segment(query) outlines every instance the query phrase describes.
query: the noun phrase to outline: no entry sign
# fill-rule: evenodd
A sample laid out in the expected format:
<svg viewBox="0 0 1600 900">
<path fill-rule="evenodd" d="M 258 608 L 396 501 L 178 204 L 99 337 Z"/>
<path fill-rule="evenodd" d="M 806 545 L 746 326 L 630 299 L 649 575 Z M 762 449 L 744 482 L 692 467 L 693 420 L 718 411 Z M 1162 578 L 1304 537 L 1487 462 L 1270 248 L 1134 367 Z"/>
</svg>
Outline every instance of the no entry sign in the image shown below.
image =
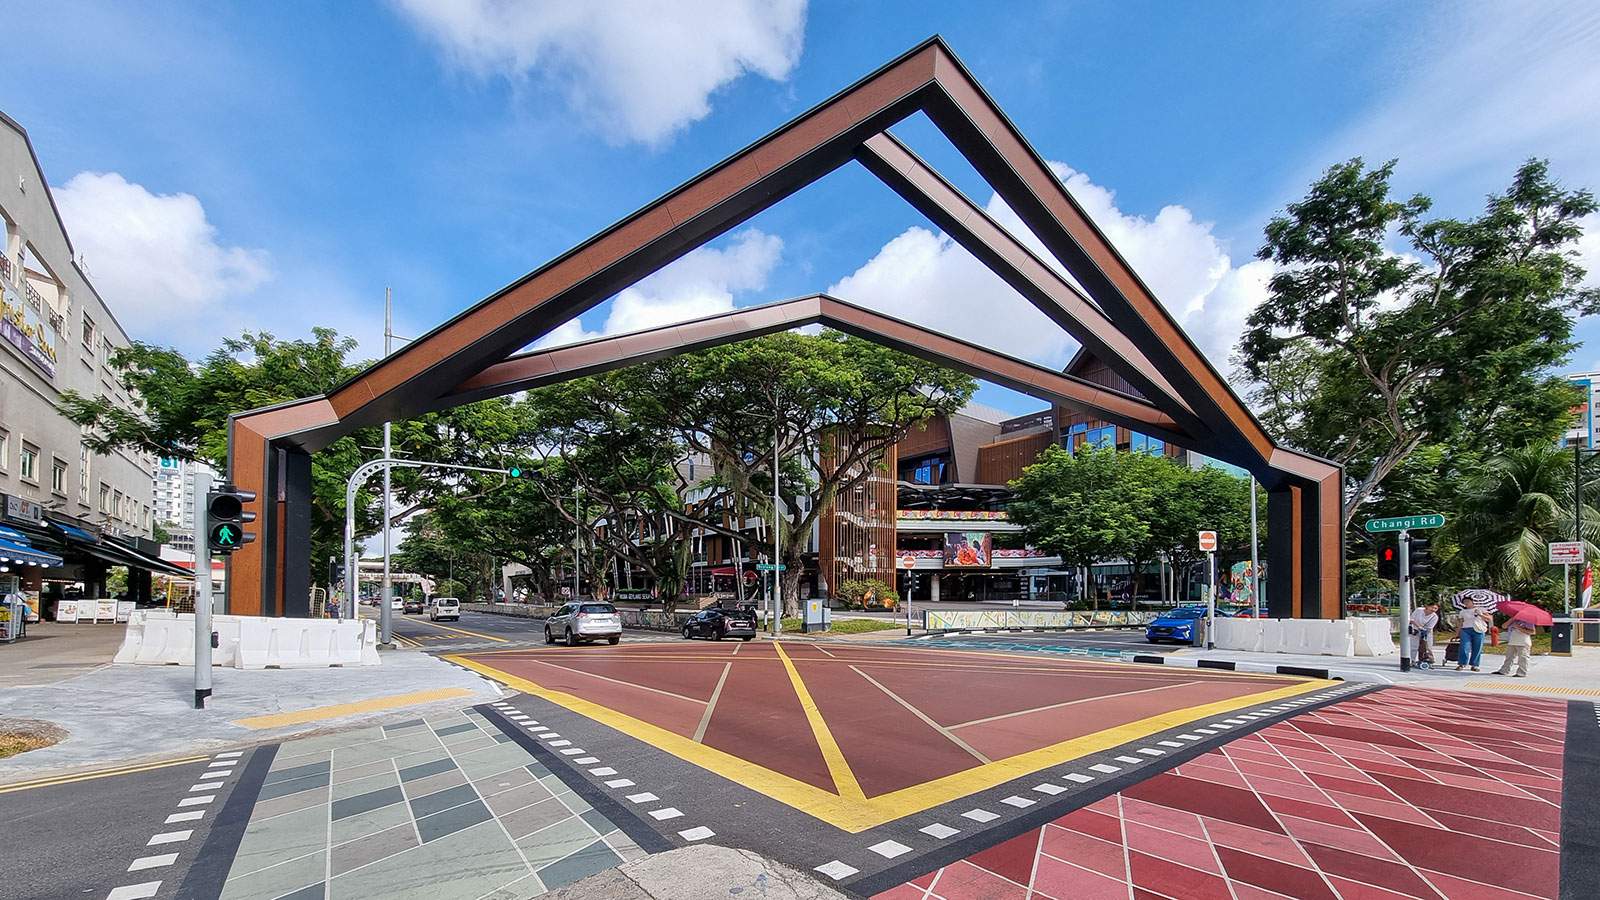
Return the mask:
<svg viewBox="0 0 1600 900">
<path fill-rule="evenodd" d="M 904 568 L 909 570 L 915 568 L 915 558 L 911 556 L 906 556 L 901 559 L 901 563 Z"/>
<path fill-rule="evenodd" d="M 1205 552 L 1214 552 L 1217 547 L 1217 536 L 1215 531 L 1199 531 L 1198 538 L 1199 549 Z"/>
</svg>

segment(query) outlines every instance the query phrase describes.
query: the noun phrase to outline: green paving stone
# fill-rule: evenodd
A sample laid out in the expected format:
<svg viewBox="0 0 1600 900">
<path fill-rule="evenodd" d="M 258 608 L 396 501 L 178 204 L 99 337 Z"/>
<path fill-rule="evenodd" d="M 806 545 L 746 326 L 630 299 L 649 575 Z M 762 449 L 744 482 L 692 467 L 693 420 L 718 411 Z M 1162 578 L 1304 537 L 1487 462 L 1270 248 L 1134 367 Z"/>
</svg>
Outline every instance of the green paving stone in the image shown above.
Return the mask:
<svg viewBox="0 0 1600 900">
<path fill-rule="evenodd" d="M 304 792 L 316 792 L 326 797 L 329 782 L 329 774 L 323 773 L 285 780 L 273 783 L 265 784 L 259 789 L 258 800 L 270 800 Z"/>
<path fill-rule="evenodd" d="M 537 778 L 542 779 L 552 775 L 551 771 L 537 761 L 528 762 L 524 767 Z"/>
<path fill-rule="evenodd" d="M 404 783 L 405 791 L 409 797 L 416 798 L 467 783 L 464 775 L 457 769 L 452 769 L 444 772 Z"/>
<path fill-rule="evenodd" d="M 415 824 L 423 842 L 431 842 L 483 822 L 493 820 L 493 816 L 480 800 L 474 800 L 469 803 L 457 806 L 435 814 L 419 818 Z"/>
<path fill-rule="evenodd" d="M 231 874 L 247 874 L 326 848 L 328 829 L 328 809 L 320 804 L 306 809 L 250 823 L 247 827 L 233 862 Z M 305 885 L 288 886 L 285 891 Z"/>
<path fill-rule="evenodd" d="M 412 824 L 408 822 L 354 841 L 348 842 L 333 849 L 329 873 L 336 875 L 345 873 L 412 848 L 418 845 L 420 841 Z"/>
<path fill-rule="evenodd" d="M 463 784 L 426 795 L 412 798 L 410 802 L 413 815 L 419 818 L 479 799 L 475 789 L 469 784 Z"/>
<path fill-rule="evenodd" d="M 371 835 L 402 824 L 410 824 L 413 820 L 405 803 L 401 802 L 378 808 L 342 819 L 333 820 L 331 827 L 332 844 L 339 844 Z"/>
<path fill-rule="evenodd" d="M 374 775 L 394 772 L 395 768 L 392 760 L 380 760 L 375 762 L 335 769 L 332 773 L 332 780 L 335 785 L 348 781 L 356 780 Z"/>
<path fill-rule="evenodd" d="M 474 780 L 494 774 L 516 765 L 525 765 L 529 759 L 529 754 L 514 744 L 495 744 L 487 748 L 455 757 L 457 763 L 470 779 Z"/>
<path fill-rule="evenodd" d="M 326 791 L 319 790 L 302 792 L 268 800 L 258 801 L 251 812 L 250 820 L 255 821 L 271 818 L 315 806 L 327 806 L 328 798 Z"/>
<path fill-rule="evenodd" d="M 323 883 L 318 883 L 278 898 L 278 900 L 325 900 L 327 886 Z"/>
<path fill-rule="evenodd" d="M 615 825 L 606 817 L 597 810 L 591 809 L 581 813 L 580 817 L 600 834 L 605 835 L 616 829 Z"/>
<path fill-rule="evenodd" d="M 383 733 L 381 728 L 372 727 L 302 739 L 287 743 L 280 750 L 280 755 L 291 756 L 326 750 L 336 750 L 382 740 Z"/>
<path fill-rule="evenodd" d="M 490 776 L 474 780 L 473 784 L 482 796 L 487 797 L 533 783 L 537 780 L 523 767 L 518 766 Z"/>
<path fill-rule="evenodd" d="M 547 799 L 553 796 L 542 784 L 531 782 L 514 788 L 490 795 L 485 798 L 487 804 L 498 816 Z M 484 788 L 478 787 L 481 794 Z"/>
<path fill-rule="evenodd" d="M 530 875 L 486 895 L 478 900 L 527 900 L 547 892 L 546 888 L 536 875 Z"/>
<path fill-rule="evenodd" d="M 598 837 L 593 828 L 577 817 L 568 817 L 544 829 L 517 839 L 516 843 L 522 850 L 530 865 L 537 871 L 594 843 Z"/>
<path fill-rule="evenodd" d="M 326 853 L 319 850 L 318 852 L 259 871 L 237 877 L 230 876 L 218 900 L 273 900 L 322 882 L 326 874 Z"/>
<path fill-rule="evenodd" d="M 403 790 L 397 786 L 391 786 L 340 800 L 331 803 L 331 818 L 335 821 L 400 802 L 404 799 Z"/>
<path fill-rule="evenodd" d="M 477 724 L 470 721 L 465 721 L 431 729 L 442 738 L 460 733 L 475 732 L 479 730 Z"/>
<path fill-rule="evenodd" d="M 453 760 L 449 753 L 441 744 L 433 748 L 408 754 L 388 761 L 396 770 L 402 770 L 442 760 Z"/>
<path fill-rule="evenodd" d="M 558 800 L 552 798 L 506 813 L 498 814 L 498 819 L 507 832 L 515 840 L 544 829 L 556 823 L 573 817 L 571 811 Z"/>
<path fill-rule="evenodd" d="M 402 735 L 389 740 L 369 742 L 335 750 L 333 760 L 335 767 L 339 768 L 387 759 L 397 758 L 425 751 L 438 751 L 443 749 L 436 737 L 430 732 L 420 732 L 415 734 Z"/>
<path fill-rule="evenodd" d="M 328 900 L 474 900 L 526 877 L 531 873 L 517 851 L 507 840 L 497 825 L 491 821 L 468 828 L 392 857 L 382 865 L 371 865 L 333 878 L 329 884 Z"/>
<path fill-rule="evenodd" d="M 476 737 L 454 743 L 446 742 L 452 753 L 459 756 L 490 747 L 496 746 L 498 742 L 494 741 L 492 737 L 480 733 Z"/>
<path fill-rule="evenodd" d="M 625 860 L 630 862 L 648 855 L 642 848 L 622 831 L 618 830 L 607 835 L 605 839 L 610 846 Z"/>
<path fill-rule="evenodd" d="M 453 724 L 458 724 L 465 721 L 465 717 L 458 711 L 452 711 L 429 716 L 424 718 L 424 722 L 431 728 L 446 727 Z"/>
<path fill-rule="evenodd" d="M 262 783 L 269 785 L 305 777 L 328 774 L 330 770 L 330 764 L 328 760 L 322 760 L 287 766 L 274 765 Z"/>
<path fill-rule="evenodd" d="M 339 782 L 332 786 L 331 799 L 336 801 L 378 790 L 387 787 L 398 786 L 400 782 L 398 775 L 389 766 L 389 771 L 383 772 L 352 780 Z"/>
<path fill-rule="evenodd" d="M 407 782 L 424 778 L 449 771 L 455 771 L 459 769 L 452 758 L 444 758 L 417 765 L 408 765 L 397 769 L 400 779 Z"/>
<path fill-rule="evenodd" d="M 285 743 L 280 749 L 269 769 L 269 773 L 274 773 L 289 768 L 321 762 L 325 763 L 331 761 L 332 749 L 315 750 L 308 752 L 304 752 L 296 748 L 296 743 Z"/>
<path fill-rule="evenodd" d="M 557 797 L 576 814 L 584 813 L 592 809 L 591 805 L 569 788 L 562 784 L 562 789 L 554 793 Z"/>
<path fill-rule="evenodd" d="M 623 859 L 602 841 L 596 841 L 577 852 L 539 870 L 538 875 L 541 881 L 552 890 L 622 864 Z"/>
</svg>

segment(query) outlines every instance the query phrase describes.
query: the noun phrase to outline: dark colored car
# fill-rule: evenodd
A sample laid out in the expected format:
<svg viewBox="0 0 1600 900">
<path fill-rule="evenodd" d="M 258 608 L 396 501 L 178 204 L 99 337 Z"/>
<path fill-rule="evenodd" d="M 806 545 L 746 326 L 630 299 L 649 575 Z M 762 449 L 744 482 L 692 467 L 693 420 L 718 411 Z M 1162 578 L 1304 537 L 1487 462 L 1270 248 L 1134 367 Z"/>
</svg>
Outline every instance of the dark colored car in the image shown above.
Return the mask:
<svg viewBox="0 0 1600 900">
<path fill-rule="evenodd" d="M 1189 643 L 1193 642 L 1195 622 L 1206 617 L 1206 607 L 1179 607 L 1164 613 L 1147 626 L 1146 639 L 1151 643 L 1170 641 Z M 1226 611 L 1219 609 L 1214 613 L 1218 618 L 1230 617 Z"/>
<path fill-rule="evenodd" d="M 747 610 L 729 610 L 713 607 L 698 612 L 685 623 L 682 633 L 685 639 L 700 637 L 721 641 L 725 638 L 735 638 L 748 641 L 756 636 L 756 621 L 754 612 Z"/>
<path fill-rule="evenodd" d="M 407 614 L 424 612 L 425 608 L 424 602 L 420 599 L 416 598 L 408 598 L 403 601 L 403 613 Z"/>
</svg>

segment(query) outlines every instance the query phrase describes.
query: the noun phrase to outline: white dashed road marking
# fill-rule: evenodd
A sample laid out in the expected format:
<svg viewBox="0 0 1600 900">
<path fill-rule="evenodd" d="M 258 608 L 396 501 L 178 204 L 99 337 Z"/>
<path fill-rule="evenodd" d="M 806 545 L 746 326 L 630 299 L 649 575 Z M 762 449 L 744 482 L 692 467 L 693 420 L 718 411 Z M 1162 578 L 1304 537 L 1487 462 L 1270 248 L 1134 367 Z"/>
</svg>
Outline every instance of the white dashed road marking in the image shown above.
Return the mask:
<svg viewBox="0 0 1600 900">
<path fill-rule="evenodd" d="M 941 823 L 935 823 L 918 830 L 921 832 L 942 840 L 960 832 L 960 829 L 952 828 Z"/>
<path fill-rule="evenodd" d="M 154 868 L 164 867 L 172 864 L 179 854 L 173 853 L 149 856 L 136 859 L 130 866 L 127 871 L 131 872 Z"/>
<path fill-rule="evenodd" d="M 859 870 L 835 859 L 814 869 L 817 871 L 828 876 L 836 881 L 857 873 Z"/>
</svg>

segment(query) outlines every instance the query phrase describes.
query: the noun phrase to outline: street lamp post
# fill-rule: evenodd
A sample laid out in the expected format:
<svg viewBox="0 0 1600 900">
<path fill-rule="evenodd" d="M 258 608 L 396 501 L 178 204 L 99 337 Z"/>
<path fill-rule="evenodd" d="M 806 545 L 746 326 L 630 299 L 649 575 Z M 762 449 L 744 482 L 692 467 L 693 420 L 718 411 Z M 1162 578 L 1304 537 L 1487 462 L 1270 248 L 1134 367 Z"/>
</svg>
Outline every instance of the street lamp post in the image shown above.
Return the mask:
<svg viewBox="0 0 1600 900">
<path fill-rule="evenodd" d="M 580 504 L 582 487 L 575 487 L 574 502 L 575 535 L 574 546 L 573 600 L 577 603 L 581 594 L 581 525 L 582 517 Z"/>
</svg>

